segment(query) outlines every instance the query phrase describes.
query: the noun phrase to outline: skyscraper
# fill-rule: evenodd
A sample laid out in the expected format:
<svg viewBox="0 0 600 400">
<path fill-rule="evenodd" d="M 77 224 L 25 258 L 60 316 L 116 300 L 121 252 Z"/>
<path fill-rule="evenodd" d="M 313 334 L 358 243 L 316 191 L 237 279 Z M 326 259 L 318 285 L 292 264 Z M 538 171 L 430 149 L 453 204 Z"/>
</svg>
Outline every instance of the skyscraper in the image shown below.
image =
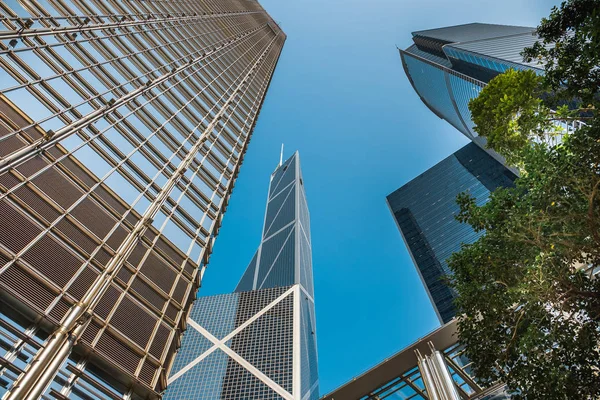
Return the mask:
<svg viewBox="0 0 600 400">
<path fill-rule="evenodd" d="M 275 170 L 271 178 L 261 243 L 233 293 L 199 298 L 195 303 L 188 319 L 188 328 L 183 337 L 183 343 L 176 357 L 169 379 L 169 384 L 164 400 L 184 399 L 189 400 L 237 399 L 252 400 L 285 399 L 292 400 L 318 399 L 317 355 L 309 214 L 301 172 L 298 152 Z"/>
<path fill-rule="evenodd" d="M 0 2 L 4 30 L 0 30 L 0 274 L 0 395 L 5 399 L 69 398 L 128 399 L 156 398 L 166 386 L 167 377 L 191 303 L 198 288 L 286 36 L 256 1 L 189 1 L 11 0 Z"/>
<path fill-rule="evenodd" d="M 511 171 L 480 148 L 474 144 L 470 143 L 403 186 L 387 196 L 387 202 L 439 319 L 443 324 L 449 321 L 455 316 L 454 299 L 456 295 L 443 279 L 451 273 L 446 262 L 452 253 L 459 251 L 462 243 L 474 243 L 480 236 L 482 232 L 475 232 L 470 225 L 456 221 L 455 216 L 459 210 L 456 200 L 457 195 L 465 191 L 475 198 L 477 204 L 484 204 L 492 191 L 499 187 L 507 187 L 512 185 L 516 177 Z"/>
<path fill-rule="evenodd" d="M 525 48 L 533 45 L 538 39 L 534 28 L 474 23 L 470 24 L 413 32 L 413 44 L 405 50 L 399 50 L 405 72 L 414 89 L 425 104 L 434 114 L 445 120 L 497 159 L 503 161 L 497 153 L 490 149 L 485 149 L 485 140 L 479 137 L 475 131 L 468 105 L 469 101 L 477 96 L 484 86 L 494 77 L 510 68 L 519 70 L 530 69 L 542 74 L 544 68 L 536 62 L 528 63 L 524 62 L 521 53 Z"/>
<path fill-rule="evenodd" d="M 512 398 L 505 391 L 505 384 L 482 382 L 475 377 L 471 364 L 464 354 L 466 347 L 458 342 L 457 320 L 453 320 L 423 337 L 396 353 L 391 355 L 377 365 L 324 396 L 320 400 L 394 400 L 399 399 L 422 400 L 436 399 L 457 400 L 504 400 Z M 423 357 L 430 359 L 423 363 Z"/>
</svg>

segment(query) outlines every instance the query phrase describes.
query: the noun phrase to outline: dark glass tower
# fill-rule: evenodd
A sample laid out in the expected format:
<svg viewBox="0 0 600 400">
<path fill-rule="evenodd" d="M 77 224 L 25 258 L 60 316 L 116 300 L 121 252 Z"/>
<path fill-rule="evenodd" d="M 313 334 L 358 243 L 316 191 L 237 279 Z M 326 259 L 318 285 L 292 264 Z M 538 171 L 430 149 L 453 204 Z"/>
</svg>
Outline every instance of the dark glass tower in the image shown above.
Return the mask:
<svg viewBox="0 0 600 400">
<path fill-rule="evenodd" d="M 261 243 L 240 281 L 234 293 L 198 298 L 187 320 L 188 327 L 171 371 L 164 400 L 267 399 L 305 400 L 318 398 L 317 356 L 309 215 L 300 167 L 298 152 L 275 170 L 271 178 Z"/>
<path fill-rule="evenodd" d="M 442 279 L 450 273 L 446 261 L 451 254 L 459 250 L 462 243 L 474 243 L 482 233 L 476 233 L 469 225 L 458 222 L 455 217 L 459 209 L 455 199 L 459 193 L 467 192 L 476 199 L 478 205 L 486 202 L 490 193 L 499 187 L 512 186 L 516 175 L 472 142 L 389 195 L 387 201 L 403 238 L 440 321 L 445 324 L 455 316 L 453 301 L 455 295 Z"/>
<path fill-rule="evenodd" d="M 485 148 L 485 140 L 479 137 L 475 131 L 468 105 L 469 101 L 478 95 L 482 88 L 494 77 L 510 68 L 519 70 L 532 69 L 541 74 L 543 70 L 538 63 L 525 63 L 520 53 L 526 48 L 534 44 L 538 39 L 534 28 L 473 23 L 463 25 L 420 31 L 412 33 L 414 44 L 405 50 L 399 50 L 406 74 L 414 89 L 425 104 L 432 112 L 449 123 L 481 147 Z M 485 149 L 496 159 L 503 161 L 501 157 L 492 150 Z"/>
</svg>

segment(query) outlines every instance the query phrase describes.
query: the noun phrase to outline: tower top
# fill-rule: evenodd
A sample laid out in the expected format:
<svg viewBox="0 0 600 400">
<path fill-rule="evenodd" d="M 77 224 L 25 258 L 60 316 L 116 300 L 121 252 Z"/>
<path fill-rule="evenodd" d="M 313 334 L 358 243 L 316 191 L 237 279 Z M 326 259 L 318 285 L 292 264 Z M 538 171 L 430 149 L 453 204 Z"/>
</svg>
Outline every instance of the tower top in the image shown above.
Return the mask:
<svg viewBox="0 0 600 400">
<path fill-rule="evenodd" d="M 282 165 L 283 161 L 284 146 L 283 142 L 281 146 L 280 159 L 279 164 L 278 166 L 280 167 Z"/>
</svg>

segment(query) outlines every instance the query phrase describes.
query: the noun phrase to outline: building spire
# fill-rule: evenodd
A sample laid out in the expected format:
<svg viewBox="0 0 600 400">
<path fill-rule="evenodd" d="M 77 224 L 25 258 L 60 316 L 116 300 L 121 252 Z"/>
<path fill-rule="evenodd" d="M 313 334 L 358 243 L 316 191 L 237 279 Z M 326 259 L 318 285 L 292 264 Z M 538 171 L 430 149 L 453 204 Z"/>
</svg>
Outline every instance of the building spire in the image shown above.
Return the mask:
<svg viewBox="0 0 600 400">
<path fill-rule="evenodd" d="M 280 155 L 279 168 L 282 164 L 283 160 L 284 144 L 282 143 Z"/>
</svg>

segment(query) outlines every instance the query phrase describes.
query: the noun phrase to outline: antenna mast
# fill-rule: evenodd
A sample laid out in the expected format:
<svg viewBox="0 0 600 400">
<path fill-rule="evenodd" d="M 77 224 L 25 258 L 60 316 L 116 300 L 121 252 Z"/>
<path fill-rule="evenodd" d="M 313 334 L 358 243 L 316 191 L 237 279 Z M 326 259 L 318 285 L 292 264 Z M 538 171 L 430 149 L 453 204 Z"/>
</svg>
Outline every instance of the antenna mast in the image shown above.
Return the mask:
<svg viewBox="0 0 600 400">
<path fill-rule="evenodd" d="M 284 144 L 282 142 L 280 157 L 279 166 L 281 166 L 283 161 Z"/>
</svg>

